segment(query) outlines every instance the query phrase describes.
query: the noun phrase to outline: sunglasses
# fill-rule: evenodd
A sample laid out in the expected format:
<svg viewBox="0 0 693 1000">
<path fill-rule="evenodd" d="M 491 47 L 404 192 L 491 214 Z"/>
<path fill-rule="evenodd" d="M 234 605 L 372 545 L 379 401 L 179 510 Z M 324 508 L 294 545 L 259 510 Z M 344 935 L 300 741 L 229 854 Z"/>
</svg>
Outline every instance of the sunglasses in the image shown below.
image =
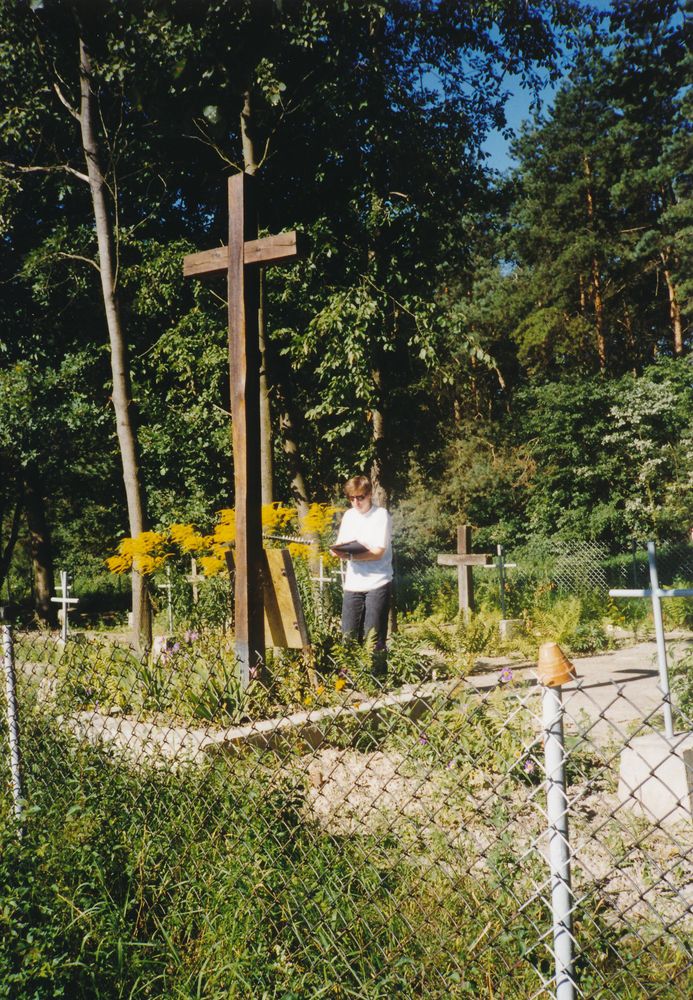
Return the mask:
<svg viewBox="0 0 693 1000">
<path fill-rule="evenodd" d="M 349 498 L 350 501 L 363 501 L 366 497 L 366 495 L 362 494 L 360 495 L 351 495 Z"/>
</svg>

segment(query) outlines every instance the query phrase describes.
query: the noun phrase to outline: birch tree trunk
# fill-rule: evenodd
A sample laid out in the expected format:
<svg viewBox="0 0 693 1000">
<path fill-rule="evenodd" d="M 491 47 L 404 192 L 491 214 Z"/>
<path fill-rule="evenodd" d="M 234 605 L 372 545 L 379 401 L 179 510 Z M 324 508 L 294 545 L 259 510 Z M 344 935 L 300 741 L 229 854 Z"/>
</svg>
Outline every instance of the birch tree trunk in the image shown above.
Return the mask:
<svg viewBox="0 0 693 1000">
<path fill-rule="evenodd" d="M 101 159 L 95 124 L 95 104 L 92 86 L 92 66 L 88 48 L 84 40 L 80 38 L 80 105 L 79 120 L 92 200 L 99 256 L 101 286 L 109 337 L 113 390 L 112 395 L 127 503 L 130 535 L 134 538 L 146 529 L 145 503 L 140 478 L 137 434 L 134 421 L 127 347 L 121 322 L 117 289 L 117 270 L 112 220 L 107 207 L 105 178 L 101 166 Z M 151 608 L 144 577 L 133 568 L 132 580 L 133 641 L 137 649 L 142 651 L 151 647 Z"/>
<path fill-rule="evenodd" d="M 34 584 L 34 598 L 36 615 L 42 623 L 52 628 L 56 626 L 57 620 L 56 606 L 51 600 L 55 589 L 54 582 L 54 570 L 51 537 L 46 516 L 45 501 L 40 480 L 28 471 L 23 478 L 24 503 L 29 534 L 32 569 Z"/>
<path fill-rule="evenodd" d="M 373 457 L 370 472 L 375 502 L 381 507 L 389 508 L 391 496 L 391 467 L 387 416 L 387 393 L 383 375 L 387 371 L 388 359 L 382 346 L 374 345 L 372 360 L 372 380 L 374 391 L 374 401 L 371 412 Z M 382 53 L 385 23 L 385 12 L 383 7 L 372 16 L 369 26 L 370 58 L 373 69 L 372 79 L 375 92 L 371 114 L 377 115 L 378 109 L 386 106 L 387 101 L 383 84 Z M 380 128 L 376 127 L 372 132 L 371 179 L 371 190 L 370 195 L 373 218 L 378 219 L 382 200 L 388 189 L 388 157 L 385 143 Z M 369 234 L 368 260 L 377 286 L 388 288 L 388 252 L 384 245 L 384 239 L 381 225 L 379 220 Z M 395 340 L 397 323 L 394 310 L 388 310 L 384 337 L 391 342 Z"/>
<path fill-rule="evenodd" d="M 299 522 L 302 523 L 308 512 L 309 503 L 307 490 L 303 473 L 294 421 L 289 409 L 286 404 L 280 420 L 280 428 L 282 436 L 282 445 L 289 469 L 291 495 L 297 510 Z"/>
<path fill-rule="evenodd" d="M 370 471 L 374 499 L 377 505 L 385 508 L 389 508 L 390 499 L 389 466 L 387 451 L 386 424 L 384 408 L 384 396 L 382 367 L 372 371 L 372 378 L 378 400 L 372 411 L 372 427 L 373 459 Z"/>
<path fill-rule="evenodd" d="M 9 527 L 8 538 L 0 553 L 0 590 L 8 575 L 16 543 L 18 539 L 22 516 L 24 512 L 24 507 L 22 499 L 18 499 L 15 504 Z"/>
</svg>

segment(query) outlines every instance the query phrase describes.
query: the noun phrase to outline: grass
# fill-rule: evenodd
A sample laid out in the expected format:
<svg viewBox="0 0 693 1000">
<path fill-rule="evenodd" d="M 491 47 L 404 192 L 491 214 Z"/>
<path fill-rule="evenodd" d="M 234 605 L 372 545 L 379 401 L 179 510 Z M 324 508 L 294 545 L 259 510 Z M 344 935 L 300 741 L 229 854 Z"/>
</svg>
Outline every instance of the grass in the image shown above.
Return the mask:
<svg viewBox="0 0 693 1000">
<path fill-rule="evenodd" d="M 422 876 L 419 866 L 407 864 L 394 838 L 340 838 L 327 835 L 306 818 L 304 789 L 288 774 L 263 768 L 255 757 L 237 762 L 232 772 L 223 760 L 181 780 L 170 775 L 129 773 L 93 751 L 67 746 L 55 731 L 33 732 L 26 785 L 34 790 L 21 842 L 14 837 L 7 817 L 3 826 L 0 877 L 0 997 L 84 997 L 314 997 L 463 996 L 498 973 L 483 956 L 475 969 L 467 964 L 468 947 L 483 928 L 462 884 L 451 895 L 449 882 L 438 868 Z M 529 988 L 535 974 L 517 951 L 513 958 Z M 503 896 L 488 915 L 501 928 Z M 54 780 L 57 759 L 61 760 L 60 781 Z"/>
<path fill-rule="evenodd" d="M 527 1000 L 550 974 L 550 955 L 542 938 L 550 926 L 548 909 L 537 889 L 547 876 L 539 856 L 520 859 L 509 832 L 510 798 L 504 793 L 487 802 L 496 835 L 484 859 L 472 845 L 420 832 L 405 836 L 395 827 L 340 836 L 319 825 L 308 807 L 310 787 L 300 756 L 280 758 L 255 751 L 211 759 L 205 767 L 177 773 L 131 770 L 102 752 L 69 741 L 50 721 L 29 715 L 23 729 L 27 798 L 23 838 L 19 841 L 7 811 L 0 819 L 0 997 L 7 1000 L 151 998 L 283 998 L 429 998 L 498 997 Z M 663 936 L 646 945 L 587 898 L 577 916 L 581 984 L 589 997 L 686 997 L 693 985 L 685 946 Z M 412 722 L 386 727 L 375 745 L 416 752 L 410 763 L 431 772 L 456 749 L 459 759 L 448 775 L 448 800 L 463 800 L 475 766 L 489 767 L 507 787 L 520 780 L 517 750 L 533 739 L 530 730 L 508 728 L 499 695 L 482 706 L 464 703 L 462 715 L 439 712 L 421 740 L 422 725 Z"/>
<path fill-rule="evenodd" d="M 128 769 L 116 756 L 70 741 L 50 716 L 71 708 L 91 708 L 229 723 L 244 716 L 328 703 L 346 676 L 358 691 L 379 691 L 382 682 L 372 676 L 371 651 L 343 644 L 329 620 L 317 631 L 314 665 L 323 691 L 318 693 L 299 654 L 289 651 L 273 657 L 274 686 L 249 698 L 237 690 L 230 637 L 202 636 L 160 661 L 143 661 L 100 642 L 69 645 L 65 656 L 46 638 L 18 642 L 18 663 L 40 663 L 44 683 L 58 682 L 55 710 L 24 671 L 19 679 L 27 804 L 24 837 L 18 841 L 6 797 L 0 806 L 0 1000 L 159 998 L 220 1000 L 270 998 L 496 998 L 526 1000 L 550 977 L 549 912 L 538 888 L 548 875 L 539 854 L 522 859 L 511 834 L 516 804 L 541 791 L 541 749 L 530 713 L 509 712 L 504 689 L 431 702 L 426 721 L 393 712 L 340 724 L 332 745 L 402 758 L 401 776 L 437 775 L 443 801 L 435 824 L 411 818 L 405 831 L 393 820 L 346 835 L 319 825 L 310 807 L 311 792 L 300 739 L 286 742 L 283 758 L 250 750 L 175 773 Z M 605 908 L 601 895 L 586 895 L 576 916 L 580 986 L 586 997 L 681 1000 L 693 993 L 692 956 L 686 940 L 659 931 L 652 939 Z M 496 612 L 483 610 L 469 622 L 413 621 L 396 636 L 390 652 L 386 684 L 415 683 L 437 673 L 463 677 L 478 654 L 500 652 Z M 556 628 L 569 651 L 585 629 L 595 637 L 605 610 L 593 602 L 544 596 L 525 626 L 528 651 Z M 604 760 L 578 745 L 570 757 L 571 781 L 604 776 Z M 482 780 L 483 817 L 468 790 Z M 474 840 L 474 822 L 491 838 L 483 849 Z M 421 653 L 422 642 L 437 651 L 436 659 Z"/>
</svg>

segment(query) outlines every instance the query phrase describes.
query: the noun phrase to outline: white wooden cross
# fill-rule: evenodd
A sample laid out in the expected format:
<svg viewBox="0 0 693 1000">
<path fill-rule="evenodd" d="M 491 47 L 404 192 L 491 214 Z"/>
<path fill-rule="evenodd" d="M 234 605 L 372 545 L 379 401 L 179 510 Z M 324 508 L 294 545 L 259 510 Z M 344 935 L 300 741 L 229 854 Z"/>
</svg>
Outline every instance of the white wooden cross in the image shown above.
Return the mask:
<svg viewBox="0 0 693 1000">
<path fill-rule="evenodd" d="M 167 564 L 166 568 L 167 582 L 165 583 L 157 583 L 156 586 L 160 589 L 167 591 L 167 605 L 168 627 L 169 635 L 173 633 L 173 618 L 171 592 L 172 592 L 171 576 L 170 565 Z"/>
<path fill-rule="evenodd" d="M 195 557 L 191 557 L 191 573 L 184 578 L 192 587 L 192 592 L 193 604 L 197 604 L 199 595 L 198 586 L 199 582 L 205 579 L 204 575 L 199 575 L 197 571 L 197 565 Z"/>
<path fill-rule="evenodd" d="M 497 569 L 499 574 L 499 587 L 502 619 L 506 620 L 505 591 L 505 568 L 516 568 L 517 564 L 506 562 L 502 544 L 497 544 L 497 551 L 498 559 L 497 563 L 489 563 L 485 565 L 481 565 L 480 569 Z"/>
<path fill-rule="evenodd" d="M 60 604 L 59 616 L 62 624 L 61 637 L 63 643 L 67 642 L 68 628 L 68 611 L 72 609 L 68 606 L 78 604 L 79 599 L 75 597 L 70 597 L 69 592 L 70 586 L 68 582 L 68 576 L 67 571 L 61 570 L 60 575 L 61 584 L 55 587 L 62 592 L 61 596 L 52 597 L 50 601 Z"/>
<path fill-rule="evenodd" d="M 666 737 L 671 739 L 674 735 L 673 717 L 669 681 L 665 639 L 661 603 L 661 598 L 684 597 L 693 597 L 693 589 L 680 589 L 662 590 L 659 586 L 658 575 L 656 563 L 656 548 L 654 542 L 647 542 L 650 577 L 650 587 L 646 589 L 613 589 L 608 591 L 611 597 L 628 597 L 651 598 L 655 628 L 660 679 L 660 688 L 663 698 L 663 711 Z"/>
<path fill-rule="evenodd" d="M 319 587 L 319 594 L 321 604 L 325 585 L 337 579 L 343 579 L 343 563 L 340 562 L 340 569 L 337 574 L 325 573 L 324 555 L 320 555 L 319 560 L 319 572 L 317 576 L 311 576 L 311 580 L 318 583 Z"/>
<path fill-rule="evenodd" d="M 317 576 L 311 576 L 311 580 L 318 583 L 319 594 L 321 602 L 323 593 L 324 585 L 330 581 L 330 574 L 325 575 L 324 570 L 324 557 L 320 554 L 319 561 L 319 571 Z"/>
</svg>

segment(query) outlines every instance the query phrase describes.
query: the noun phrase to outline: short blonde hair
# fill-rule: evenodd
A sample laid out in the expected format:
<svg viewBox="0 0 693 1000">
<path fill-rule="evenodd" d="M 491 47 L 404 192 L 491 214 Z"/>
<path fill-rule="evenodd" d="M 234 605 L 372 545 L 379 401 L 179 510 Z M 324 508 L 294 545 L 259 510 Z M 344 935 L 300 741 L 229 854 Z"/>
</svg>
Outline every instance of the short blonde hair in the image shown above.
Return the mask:
<svg viewBox="0 0 693 1000">
<path fill-rule="evenodd" d="M 360 474 L 349 479 L 344 486 L 344 492 L 347 497 L 354 495 L 362 494 L 369 497 L 372 493 L 372 485 L 370 479 L 366 476 Z"/>
</svg>

